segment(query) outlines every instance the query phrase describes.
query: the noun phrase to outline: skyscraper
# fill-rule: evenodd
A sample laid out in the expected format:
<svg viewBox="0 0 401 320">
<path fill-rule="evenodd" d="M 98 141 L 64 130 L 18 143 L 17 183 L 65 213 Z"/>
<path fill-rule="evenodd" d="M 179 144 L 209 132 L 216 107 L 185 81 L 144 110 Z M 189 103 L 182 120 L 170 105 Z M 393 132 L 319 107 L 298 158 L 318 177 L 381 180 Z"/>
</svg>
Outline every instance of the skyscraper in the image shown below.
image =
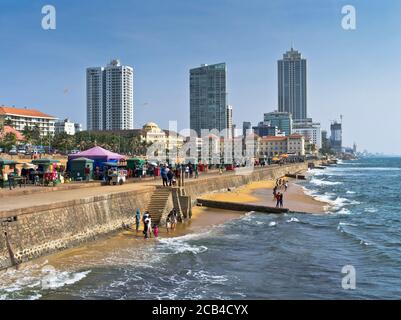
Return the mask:
<svg viewBox="0 0 401 320">
<path fill-rule="evenodd" d="M 195 131 L 200 137 L 202 129 L 216 129 L 220 132 L 227 128 L 226 77 L 226 63 L 219 63 L 221 64 L 209 65 L 203 65 L 198 68 L 190 69 L 190 128 Z"/>
<path fill-rule="evenodd" d="M 307 118 L 307 61 L 301 57 L 301 53 L 291 48 L 291 50 L 286 52 L 283 56 L 283 59 L 278 61 L 278 104 L 280 112 L 288 112 L 292 114 L 293 120 L 303 120 Z"/>
<path fill-rule="evenodd" d="M 335 121 L 331 124 L 330 128 L 331 130 L 330 145 L 331 149 L 335 152 L 342 152 L 342 123 L 337 123 L 339 122 Z"/>
<path fill-rule="evenodd" d="M 248 135 L 246 134 L 250 134 L 253 133 L 248 131 L 252 130 L 252 126 L 251 122 L 248 122 L 244 121 L 243 124 L 242 128 L 243 130 L 243 137 L 245 137 Z"/>
<path fill-rule="evenodd" d="M 227 107 L 226 117 L 227 115 L 227 122 L 226 127 L 228 132 L 228 138 L 232 138 L 234 137 L 233 124 L 233 107 L 229 105 Z"/>
<path fill-rule="evenodd" d="M 104 93 L 104 75 L 103 77 L 104 70 L 101 66 L 96 68 L 88 68 L 86 72 L 87 90 L 87 130 L 91 131 L 95 131 L 104 130 L 105 126 L 105 116 Z"/>
<path fill-rule="evenodd" d="M 130 130 L 134 128 L 133 103 L 133 69 L 128 66 L 122 66 L 118 60 L 113 60 L 107 67 L 87 68 L 87 129 L 91 131 L 100 130 Z"/>
</svg>

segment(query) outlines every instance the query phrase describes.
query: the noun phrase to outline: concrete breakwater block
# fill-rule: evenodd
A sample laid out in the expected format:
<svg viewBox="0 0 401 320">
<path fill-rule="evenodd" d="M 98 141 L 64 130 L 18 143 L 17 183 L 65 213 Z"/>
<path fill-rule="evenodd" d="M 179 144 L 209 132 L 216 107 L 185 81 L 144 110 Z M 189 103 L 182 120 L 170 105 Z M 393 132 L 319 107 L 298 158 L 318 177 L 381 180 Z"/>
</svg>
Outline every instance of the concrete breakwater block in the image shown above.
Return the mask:
<svg viewBox="0 0 401 320">
<path fill-rule="evenodd" d="M 257 212 L 275 214 L 279 214 L 288 213 L 290 209 L 264 206 L 240 203 L 217 201 L 201 199 L 197 199 L 197 203 L 198 205 L 210 208 L 229 210 L 235 211 L 248 212 L 253 211 Z"/>
</svg>

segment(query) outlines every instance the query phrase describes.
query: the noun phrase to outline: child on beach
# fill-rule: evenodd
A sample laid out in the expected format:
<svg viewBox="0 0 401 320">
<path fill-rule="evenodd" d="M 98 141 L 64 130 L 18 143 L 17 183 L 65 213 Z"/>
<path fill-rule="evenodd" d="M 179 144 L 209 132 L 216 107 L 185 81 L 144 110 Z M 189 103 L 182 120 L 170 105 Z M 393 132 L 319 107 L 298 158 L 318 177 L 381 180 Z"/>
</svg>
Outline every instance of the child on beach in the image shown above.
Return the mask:
<svg viewBox="0 0 401 320">
<path fill-rule="evenodd" d="M 158 226 L 155 224 L 153 227 L 153 233 L 155 238 L 158 238 L 159 232 Z"/>
</svg>

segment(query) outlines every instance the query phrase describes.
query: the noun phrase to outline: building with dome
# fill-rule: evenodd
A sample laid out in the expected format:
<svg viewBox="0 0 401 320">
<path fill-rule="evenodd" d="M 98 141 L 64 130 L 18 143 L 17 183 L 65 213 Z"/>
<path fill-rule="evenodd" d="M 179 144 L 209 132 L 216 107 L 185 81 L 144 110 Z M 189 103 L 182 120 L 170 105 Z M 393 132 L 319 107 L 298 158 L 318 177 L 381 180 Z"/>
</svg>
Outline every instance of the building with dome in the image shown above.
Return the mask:
<svg viewBox="0 0 401 320">
<path fill-rule="evenodd" d="M 148 143 L 154 144 L 159 143 L 157 144 L 165 145 L 167 150 L 172 150 L 176 148 L 179 150 L 183 145 L 186 138 L 173 131 L 161 129 L 156 123 L 152 122 L 147 122 L 140 131 L 140 135 L 142 140 Z"/>
</svg>

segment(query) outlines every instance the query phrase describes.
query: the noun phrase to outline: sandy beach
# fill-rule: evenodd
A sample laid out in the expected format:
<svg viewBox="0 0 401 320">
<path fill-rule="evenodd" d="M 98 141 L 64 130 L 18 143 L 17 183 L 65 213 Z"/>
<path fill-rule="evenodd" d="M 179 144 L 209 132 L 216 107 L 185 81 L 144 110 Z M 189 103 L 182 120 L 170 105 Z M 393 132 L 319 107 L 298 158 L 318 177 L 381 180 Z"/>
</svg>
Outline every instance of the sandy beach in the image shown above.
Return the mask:
<svg viewBox="0 0 401 320">
<path fill-rule="evenodd" d="M 249 203 L 275 207 L 276 201 L 273 197 L 273 189 L 275 185 L 275 181 L 269 180 L 267 181 L 262 181 L 254 182 L 248 185 L 235 189 L 230 192 L 218 193 L 213 193 L 203 196 L 202 198 L 210 200 L 243 203 Z M 296 184 L 293 179 L 288 179 L 288 187 L 287 192 L 283 189 L 279 191 L 284 193 L 284 207 L 297 212 L 317 214 L 322 214 L 326 212 L 325 207 L 329 204 L 317 200 L 305 193 L 300 185 Z"/>
</svg>

